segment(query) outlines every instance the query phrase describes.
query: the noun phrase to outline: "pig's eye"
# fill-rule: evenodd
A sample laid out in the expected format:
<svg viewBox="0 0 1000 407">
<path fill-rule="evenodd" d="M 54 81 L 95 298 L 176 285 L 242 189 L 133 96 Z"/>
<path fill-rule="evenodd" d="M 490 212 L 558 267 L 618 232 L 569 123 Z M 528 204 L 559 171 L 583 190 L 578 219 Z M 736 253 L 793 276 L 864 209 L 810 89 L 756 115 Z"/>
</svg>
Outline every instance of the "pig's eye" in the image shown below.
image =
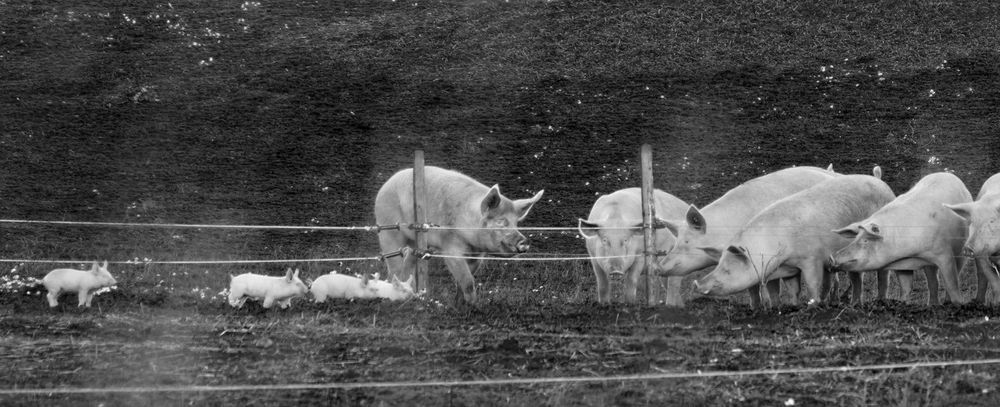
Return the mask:
<svg viewBox="0 0 1000 407">
<path fill-rule="evenodd" d="M 504 227 L 508 226 L 509 224 L 508 220 L 504 218 L 500 218 L 495 221 L 495 224 L 499 226 Z"/>
</svg>

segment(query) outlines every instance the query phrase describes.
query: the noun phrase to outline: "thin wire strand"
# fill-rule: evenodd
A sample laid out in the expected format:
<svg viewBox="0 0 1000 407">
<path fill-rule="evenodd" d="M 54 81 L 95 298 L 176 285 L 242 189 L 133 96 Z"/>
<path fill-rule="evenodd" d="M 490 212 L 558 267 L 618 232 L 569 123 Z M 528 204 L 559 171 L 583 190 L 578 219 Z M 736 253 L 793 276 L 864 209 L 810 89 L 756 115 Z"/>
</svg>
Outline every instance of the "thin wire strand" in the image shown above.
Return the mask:
<svg viewBox="0 0 1000 407">
<path fill-rule="evenodd" d="M 673 372 L 627 375 L 600 376 L 594 377 L 589 376 L 534 378 L 526 378 L 442 381 L 359 382 L 355 383 L 311 383 L 260 385 L 233 385 L 201 386 L 197 385 L 177 386 L 146 386 L 91 388 L 16 388 L 0 389 L 0 395 L 100 394 L 117 393 L 182 393 L 205 392 L 258 391 L 284 391 L 307 390 L 400 388 L 457 387 L 582 383 L 642 381 L 703 378 L 734 377 L 768 375 L 786 375 L 836 373 L 941 367 L 1000 364 L 1000 359 L 984 359 L 982 360 L 968 360 L 900 363 L 871 365 L 809 368 L 764 369 L 743 371 Z"/>
<path fill-rule="evenodd" d="M 92 226 L 115 227 L 146 227 L 179 228 L 228 229 L 260 229 L 265 230 L 269 229 L 286 230 L 337 230 L 360 231 L 374 231 L 379 229 L 379 226 L 297 226 L 275 225 L 236 225 L 214 224 L 190 224 L 168 223 L 141 223 L 119 222 L 98 222 L 76 221 L 54 221 L 32 220 L 0 219 L 0 223 L 15 224 L 34 224 L 57 225 Z"/>
<path fill-rule="evenodd" d="M 108 264 L 131 265 L 181 265 L 188 264 L 192 265 L 199 264 L 205 265 L 222 264 L 252 264 L 275 263 L 304 263 L 311 262 L 315 263 L 332 262 L 359 261 L 380 260 L 379 256 L 371 256 L 369 257 L 327 258 L 317 259 L 280 259 L 240 260 L 191 260 L 169 261 L 139 260 L 113 261 L 109 261 Z M 30 263 L 53 264 L 88 264 L 93 262 L 93 260 L 49 260 L 27 259 L 0 259 L 0 263 Z"/>
</svg>

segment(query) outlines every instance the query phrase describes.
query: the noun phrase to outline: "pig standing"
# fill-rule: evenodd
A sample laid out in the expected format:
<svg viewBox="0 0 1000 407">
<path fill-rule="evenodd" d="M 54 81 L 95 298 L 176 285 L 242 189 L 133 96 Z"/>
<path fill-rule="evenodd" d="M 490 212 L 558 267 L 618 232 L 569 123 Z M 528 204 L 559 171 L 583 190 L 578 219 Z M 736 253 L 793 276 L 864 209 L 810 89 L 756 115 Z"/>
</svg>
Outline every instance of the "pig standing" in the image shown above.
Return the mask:
<svg viewBox="0 0 1000 407">
<path fill-rule="evenodd" d="M 817 167 L 793 167 L 764 175 L 741 184 L 700 210 L 692 205 L 683 221 L 671 220 L 666 221 L 676 238 L 674 245 L 668 254 L 660 259 L 661 276 L 683 276 L 717 264 L 720 257 L 734 236 L 751 218 L 773 202 L 840 175 Z M 751 286 L 750 299 L 755 308 L 760 306 L 760 297 L 757 286 Z M 793 302 L 797 301 L 798 283 L 794 279 L 786 287 L 791 293 Z M 768 287 L 769 297 L 777 300 L 778 290 L 778 281 L 773 281 Z"/>
<path fill-rule="evenodd" d="M 849 244 L 850 240 L 827 232 L 833 228 L 865 218 L 895 198 L 893 192 L 883 181 L 869 175 L 841 175 L 774 202 L 751 219 L 733 238 L 713 271 L 695 282 L 696 291 L 708 295 L 727 295 L 773 279 L 800 275 L 812 305 L 822 300 L 830 255 L 835 251 Z"/>
<path fill-rule="evenodd" d="M 376 290 L 368 283 L 374 280 L 366 281 L 360 277 L 352 276 L 332 272 L 319 277 L 314 281 L 310 283 L 310 290 L 316 303 L 323 303 L 329 298 L 356 298 L 363 299 L 376 297 Z"/>
<path fill-rule="evenodd" d="M 852 240 L 851 244 L 836 252 L 831 258 L 834 267 L 847 271 L 860 271 L 882 269 L 896 270 L 904 299 L 908 298 L 912 289 L 913 269 L 929 266 L 934 268 L 923 268 L 927 277 L 929 295 L 928 304 L 935 305 L 939 303 L 937 272 L 941 273 L 949 299 L 957 303 L 963 302 L 956 276 L 964 264 L 962 249 L 968 233 L 966 221 L 944 206 L 971 202 L 971 195 L 959 178 L 951 173 L 934 173 L 924 177 L 907 192 L 901 195 L 869 217 L 833 231 Z"/>
<path fill-rule="evenodd" d="M 42 284 L 46 287 L 49 306 L 55 308 L 58 304 L 58 296 L 63 292 L 76 292 L 78 296 L 78 306 L 91 307 L 92 300 L 96 291 L 102 288 L 116 285 L 117 282 L 107 269 L 108 265 L 106 259 L 100 267 L 95 260 L 90 270 L 62 269 L 52 270 L 43 277 Z"/>
<path fill-rule="evenodd" d="M 425 233 L 428 248 L 444 256 L 479 257 L 484 255 L 509 256 L 528 251 L 527 238 L 516 228 L 545 191 L 540 191 L 529 199 L 511 200 L 501 195 L 498 186 L 488 187 L 461 173 L 432 166 L 425 166 L 426 197 L 426 220 L 445 227 L 431 229 Z M 375 200 L 375 217 L 379 226 L 413 222 L 413 169 L 405 169 L 391 176 L 380 189 Z M 444 261 L 456 284 L 456 305 L 463 303 L 474 304 L 478 301 L 472 273 L 480 267 L 482 260 L 445 257 Z M 415 231 L 405 226 L 397 230 L 382 231 L 379 235 L 380 248 L 384 254 L 405 247 L 415 249 Z M 404 256 L 385 259 L 390 276 L 412 275 L 417 257 L 409 250 Z"/>
<path fill-rule="evenodd" d="M 259 300 L 263 298 L 263 308 L 270 308 L 276 301 L 284 309 L 290 307 L 292 298 L 305 295 L 309 290 L 299 277 L 299 272 L 297 268 L 293 273 L 292 268 L 288 268 L 284 277 L 276 277 L 266 276 L 250 273 L 246 273 L 236 276 L 231 276 L 229 299 L 229 305 L 239 308 L 243 306 L 248 297 Z"/>
<path fill-rule="evenodd" d="M 964 218 L 969 222 L 969 233 L 965 247 L 971 251 L 978 271 L 978 280 L 977 301 L 993 304 L 1000 304 L 1000 275 L 998 275 L 997 266 L 1000 262 L 1000 172 L 990 177 L 982 186 L 974 202 L 955 204 L 945 206 Z M 987 301 L 986 295 L 988 288 L 992 288 L 992 297 Z"/>
<path fill-rule="evenodd" d="M 598 198 L 591 210 L 587 220 L 580 219 L 578 224 L 579 232 L 586 238 L 586 247 L 591 258 L 591 263 L 597 282 L 597 299 L 599 303 L 610 303 L 609 274 L 624 274 L 624 293 L 626 301 L 633 303 L 637 300 L 637 284 L 645 267 L 643 230 L 642 228 L 641 188 L 626 188 Z M 687 204 L 672 195 L 660 190 L 654 190 L 654 206 L 656 215 L 669 218 L 681 217 L 687 209 Z M 667 293 L 665 301 L 667 305 L 682 306 L 683 302 L 680 293 L 680 277 L 669 277 L 666 283 Z M 655 236 L 657 250 L 667 251 L 673 246 L 674 236 L 668 229 L 656 229 Z"/>
</svg>

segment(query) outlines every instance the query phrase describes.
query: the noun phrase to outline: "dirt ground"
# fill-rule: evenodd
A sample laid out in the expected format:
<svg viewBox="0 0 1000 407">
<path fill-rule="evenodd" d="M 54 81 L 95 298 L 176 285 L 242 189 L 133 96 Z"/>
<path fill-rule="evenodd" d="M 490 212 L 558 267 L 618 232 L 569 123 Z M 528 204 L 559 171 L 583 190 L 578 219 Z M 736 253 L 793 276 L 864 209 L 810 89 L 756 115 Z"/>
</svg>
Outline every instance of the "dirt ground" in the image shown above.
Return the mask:
<svg viewBox="0 0 1000 407">
<path fill-rule="evenodd" d="M 619 304 L 601 305 L 592 301 L 589 281 L 539 273 L 519 273 L 520 278 L 505 288 L 499 277 L 481 276 L 487 293 L 481 307 L 460 311 L 433 298 L 394 302 L 366 300 L 314 304 L 301 300 L 288 310 L 265 310 L 255 303 L 233 310 L 219 298 L 173 300 L 153 306 L 117 291 L 96 297 L 94 309 L 84 310 L 67 303 L 50 310 L 42 297 L 30 293 L 0 297 L 0 357 L 10 371 L 0 376 L 2 389 L 70 387 L 86 388 L 135 387 L 146 391 L 125 393 L 0 395 L 3 405 L 130 405 L 331 403 L 337 405 L 792 405 L 995 405 L 1000 402 L 999 365 L 905 368 L 838 372 L 648 379 L 613 378 L 624 375 L 844 367 L 898 363 L 993 359 L 1000 357 L 999 313 L 996 308 L 973 304 L 930 308 L 919 304 L 926 294 L 917 290 L 911 303 L 889 300 L 853 305 L 828 305 L 753 311 L 742 298 L 715 299 L 690 297 L 686 309 Z M 243 386 L 313 383 L 358 384 L 357 388 L 156 392 L 148 389 L 163 386 Z M 526 378 L 591 378 L 591 382 L 505 383 L 375 386 L 384 383 L 494 381 Z M 433 281 L 437 298 L 451 289 L 441 273 Z M 579 292 L 575 299 L 563 293 Z"/>
</svg>

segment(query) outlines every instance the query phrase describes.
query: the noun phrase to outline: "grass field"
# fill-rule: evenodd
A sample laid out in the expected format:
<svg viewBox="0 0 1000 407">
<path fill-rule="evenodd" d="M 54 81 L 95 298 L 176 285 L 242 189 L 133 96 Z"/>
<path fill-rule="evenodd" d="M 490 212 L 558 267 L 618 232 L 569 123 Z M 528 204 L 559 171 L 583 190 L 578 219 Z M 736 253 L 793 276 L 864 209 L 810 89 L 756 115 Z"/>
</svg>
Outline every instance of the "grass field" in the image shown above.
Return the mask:
<svg viewBox="0 0 1000 407">
<path fill-rule="evenodd" d="M 841 173 L 868 173 L 878 164 L 897 195 L 930 171 L 953 171 L 975 195 L 984 179 L 1000 170 L 1000 4 L 971 1 L 699 1 L 264 1 L 0 1 L 0 218 L 121 222 L 357 226 L 372 224 L 371 205 L 380 183 L 411 162 L 414 148 L 425 149 L 428 164 L 458 169 L 518 199 L 546 190 L 524 225 L 574 227 L 599 194 L 638 185 L 636 158 L 640 143 L 653 145 L 655 186 L 702 207 L 748 178 L 791 165 L 832 165 Z M 381 271 L 378 262 L 222 266 L 112 265 L 120 286 L 96 298 L 93 309 L 77 310 L 68 296 L 52 311 L 31 282 L 53 267 L 46 264 L 5 263 L 0 275 L 0 388 L 102 387 L 487 380 L 810 368 L 997 358 L 999 308 L 975 304 L 927 308 L 921 274 L 911 300 L 751 311 L 743 298 L 698 299 L 686 288 L 686 309 L 595 304 L 593 276 L 584 262 L 534 263 L 493 261 L 476 275 L 483 305 L 460 312 L 447 303 L 455 291 L 449 275 L 434 261 L 428 297 L 403 303 L 360 301 L 316 305 L 300 300 L 290 310 L 232 309 L 221 301 L 228 273 L 279 271 L 297 265 L 311 278 L 335 268 L 344 272 Z M 464 386 L 152 393 L 0 395 L 3 405 L 174 405 L 330 403 L 338 405 L 821 405 L 998 405 L 997 366 L 983 365 L 767 375 Z M 372 233 L 191 229 L 101 228 L 0 224 L 0 259 L 210 260 L 302 259 L 377 255 L 377 241 Z M 582 254 L 584 244 L 572 233 L 533 233 L 535 253 Z M 969 269 L 961 275 L 965 294 L 971 298 L 974 279 Z"/>
</svg>

